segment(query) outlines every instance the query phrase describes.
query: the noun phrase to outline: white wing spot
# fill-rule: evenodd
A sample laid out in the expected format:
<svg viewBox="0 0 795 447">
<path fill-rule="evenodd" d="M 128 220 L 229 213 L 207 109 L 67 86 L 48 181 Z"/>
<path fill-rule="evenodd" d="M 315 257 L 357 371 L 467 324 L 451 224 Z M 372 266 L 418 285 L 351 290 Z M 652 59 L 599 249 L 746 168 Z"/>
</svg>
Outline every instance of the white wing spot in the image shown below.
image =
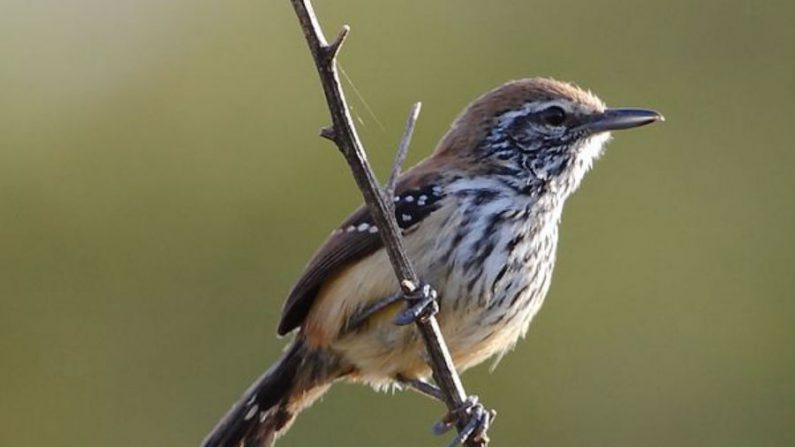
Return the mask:
<svg viewBox="0 0 795 447">
<path fill-rule="evenodd" d="M 362 232 L 367 230 L 369 228 L 369 224 L 365 223 L 362 223 L 357 227 L 358 231 Z"/>
<path fill-rule="evenodd" d="M 402 214 L 401 217 L 401 219 L 405 222 L 407 222 L 411 220 L 412 218 L 411 216 L 406 214 Z"/>
<path fill-rule="evenodd" d="M 244 420 L 248 421 L 256 415 L 258 411 L 258 405 L 255 404 L 255 405 L 251 407 L 244 417 Z"/>
<path fill-rule="evenodd" d="M 428 196 L 424 194 L 423 194 L 419 196 L 417 204 L 420 206 L 425 206 L 427 202 L 428 198 Z"/>
<path fill-rule="evenodd" d="M 369 231 L 370 233 L 374 233 L 378 232 L 378 228 L 375 226 L 370 226 Z"/>
<path fill-rule="evenodd" d="M 410 203 L 414 201 L 414 197 L 410 195 L 407 195 L 404 199 L 404 201 Z"/>
<path fill-rule="evenodd" d="M 356 227 L 352 225 L 351 225 L 346 228 L 347 233 L 348 232 L 352 232 L 356 230 Z"/>
</svg>

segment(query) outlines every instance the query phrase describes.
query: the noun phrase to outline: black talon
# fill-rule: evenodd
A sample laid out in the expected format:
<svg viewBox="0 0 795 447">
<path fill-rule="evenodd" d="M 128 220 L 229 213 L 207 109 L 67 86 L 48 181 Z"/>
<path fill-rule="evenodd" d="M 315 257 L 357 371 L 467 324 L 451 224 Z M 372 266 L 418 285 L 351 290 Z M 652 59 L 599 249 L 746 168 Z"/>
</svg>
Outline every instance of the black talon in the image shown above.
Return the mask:
<svg viewBox="0 0 795 447">
<path fill-rule="evenodd" d="M 473 434 L 483 422 L 482 414 L 485 413 L 473 408 L 473 410 L 470 418 L 466 425 L 448 445 L 447 447 L 453 447 L 464 444 Z"/>
<path fill-rule="evenodd" d="M 487 433 L 490 426 L 496 417 L 496 410 L 487 410 L 483 407 L 480 407 L 484 409 L 476 429 L 472 435 L 472 439 L 488 444 L 489 438 Z"/>
<path fill-rule="evenodd" d="M 438 302 L 436 302 L 437 294 L 435 290 L 431 288 L 429 284 L 424 284 L 415 291 L 413 295 L 407 297 L 407 301 L 412 304 L 395 317 L 394 322 L 397 325 L 402 326 L 411 324 L 419 320 L 425 320 L 437 314 L 439 310 Z"/>
<path fill-rule="evenodd" d="M 447 432 L 458 422 L 465 422 L 465 425 L 447 447 L 453 447 L 464 443 L 470 439 L 478 441 L 488 442 L 487 431 L 496 415 L 495 411 L 486 409 L 483 405 L 478 402 L 477 396 L 469 396 L 462 404 L 459 408 L 451 411 L 440 421 L 434 425 L 434 433 L 438 435 Z"/>
<path fill-rule="evenodd" d="M 432 428 L 433 433 L 438 436 L 447 433 L 450 429 L 454 427 L 456 419 L 453 412 L 450 412 L 441 420 L 436 423 Z"/>
</svg>

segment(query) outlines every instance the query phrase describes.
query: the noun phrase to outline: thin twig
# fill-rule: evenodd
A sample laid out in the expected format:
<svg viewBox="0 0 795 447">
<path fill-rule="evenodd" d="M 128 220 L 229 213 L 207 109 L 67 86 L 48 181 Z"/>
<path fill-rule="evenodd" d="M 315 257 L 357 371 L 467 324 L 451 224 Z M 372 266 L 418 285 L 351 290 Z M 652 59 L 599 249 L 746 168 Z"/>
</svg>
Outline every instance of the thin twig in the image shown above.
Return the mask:
<svg viewBox="0 0 795 447">
<path fill-rule="evenodd" d="M 333 124 L 331 132 L 324 131 L 323 136 L 334 141 L 346 159 L 380 234 L 404 295 L 410 296 L 418 290 L 420 280 L 406 254 L 398 226 L 370 167 L 352 120 L 340 83 L 335 59 L 349 31 L 345 26 L 332 45 L 327 43 L 309 0 L 291 0 L 315 63 L 324 92 Z M 445 403 L 450 411 L 460 408 L 465 401 L 466 395 L 435 317 L 416 321 L 429 355 L 429 361 L 436 382 L 443 394 Z M 487 443 L 483 440 L 467 440 L 467 447 L 482 447 Z M 466 427 L 460 422 L 458 426 L 459 433 Z"/>
<path fill-rule="evenodd" d="M 350 32 L 350 26 L 344 24 L 333 42 L 327 46 L 327 58 L 330 59 L 326 62 L 333 64 L 335 60 L 342 45 Z"/>
<path fill-rule="evenodd" d="M 421 109 L 421 102 L 417 102 L 411 108 L 401 140 L 393 163 L 391 172 L 387 182 L 384 188 L 385 197 L 387 201 L 391 201 L 394 195 L 397 181 L 401 171 L 401 167 L 406 157 L 415 126 L 417 120 Z"/>
</svg>

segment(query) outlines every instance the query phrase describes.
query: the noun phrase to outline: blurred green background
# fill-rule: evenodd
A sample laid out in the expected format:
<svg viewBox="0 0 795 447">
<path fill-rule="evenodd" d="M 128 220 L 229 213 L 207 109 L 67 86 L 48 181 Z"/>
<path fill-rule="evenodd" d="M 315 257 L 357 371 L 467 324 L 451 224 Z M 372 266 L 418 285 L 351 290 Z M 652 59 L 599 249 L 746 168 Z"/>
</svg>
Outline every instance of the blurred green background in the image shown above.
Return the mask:
<svg viewBox="0 0 795 447">
<path fill-rule="evenodd" d="M 274 335 L 283 297 L 320 241 L 360 200 L 343 160 L 316 132 L 329 121 L 318 80 L 288 1 L 86 0 L 32 2 L 1 0 L 0 17 L 0 446 L 195 446 L 255 376 L 270 364 L 285 343 Z M 795 2 L 710 1 L 395 1 L 391 2 L 318 0 L 315 5 L 328 36 L 346 22 L 354 29 L 340 61 L 378 120 L 345 84 L 370 157 L 381 176 L 387 170 L 411 102 L 425 102 L 409 161 L 426 157 L 460 108 L 481 93 L 509 79 L 541 75 L 579 82 L 613 105 L 653 107 L 667 115 L 667 123 L 619 135 L 564 212 L 556 276 L 546 305 L 524 341 L 491 373 L 485 365 L 464 375 L 466 386 L 501 413 L 492 431 L 495 446 L 795 446 L 795 175 Z M 280 446 L 332 445 L 439 446 L 428 430 L 443 408 L 413 393 L 377 394 L 363 387 L 341 385 L 301 417 Z"/>
</svg>

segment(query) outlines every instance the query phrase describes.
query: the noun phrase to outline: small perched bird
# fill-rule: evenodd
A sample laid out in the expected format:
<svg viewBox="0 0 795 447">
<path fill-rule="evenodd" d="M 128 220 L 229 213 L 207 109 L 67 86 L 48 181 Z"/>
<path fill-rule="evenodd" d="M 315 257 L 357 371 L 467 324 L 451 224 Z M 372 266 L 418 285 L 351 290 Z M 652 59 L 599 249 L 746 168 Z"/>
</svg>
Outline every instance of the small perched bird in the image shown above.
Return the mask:
<svg viewBox="0 0 795 447">
<path fill-rule="evenodd" d="M 639 109 L 608 109 L 598 97 L 571 84 L 541 78 L 511 81 L 477 98 L 457 118 L 432 155 L 399 177 L 394 198 L 395 216 L 403 234 L 406 251 L 423 280 L 438 291 L 438 322 L 459 372 L 506 352 L 525 334 L 532 319 L 541 306 L 550 285 L 558 237 L 558 225 L 565 200 L 576 189 L 610 137 L 610 131 L 640 126 L 664 119 L 655 111 Z M 431 375 L 422 339 L 414 325 L 398 326 L 392 320 L 405 305 L 395 298 L 400 290 L 377 229 L 364 206 L 348 217 L 329 237 L 313 257 L 287 299 L 277 331 L 281 335 L 296 332 L 280 359 L 245 392 L 202 445 L 209 446 L 268 446 L 289 426 L 296 414 L 322 395 L 333 382 L 341 379 L 368 384 L 380 390 L 391 385 L 422 385 Z"/>
</svg>

